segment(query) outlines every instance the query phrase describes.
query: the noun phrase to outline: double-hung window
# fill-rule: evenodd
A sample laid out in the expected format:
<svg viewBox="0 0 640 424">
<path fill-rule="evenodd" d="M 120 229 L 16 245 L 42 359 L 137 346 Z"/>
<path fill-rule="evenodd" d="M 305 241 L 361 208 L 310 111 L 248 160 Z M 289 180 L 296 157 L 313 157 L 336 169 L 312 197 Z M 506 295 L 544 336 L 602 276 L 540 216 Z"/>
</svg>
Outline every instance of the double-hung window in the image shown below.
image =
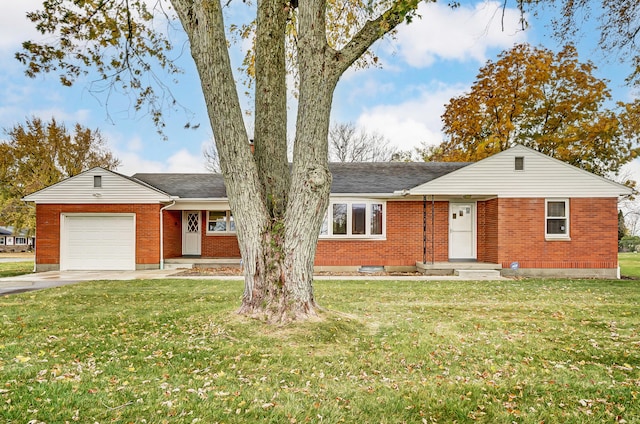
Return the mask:
<svg viewBox="0 0 640 424">
<path fill-rule="evenodd" d="M 27 243 L 27 239 L 24 237 L 16 237 L 15 240 L 15 244 L 18 245 L 26 245 Z"/>
<path fill-rule="evenodd" d="M 569 199 L 548 199 L 545 203 L 545 237 L 548 239 L 569 239 Z"/>
<path fill-rule="evenodd" d="M 357 200 L 349 201 L 335 200 L 330 203 L 329 208 L 322 225 L 320 233 L 320 237 L 325 238 L 329 237 L 342 238 L 384 238 L 385 234 L 385 203 L 380 201 L 364 200 Z"/>
<path fill-rule="evenodd" d="M 207 211 L 207 233 L 217 234 L 224 233 L 235 233 L 236 229 L 234 219 L 231 211 L 228 210 L 224 211 Z"/>
</svg>

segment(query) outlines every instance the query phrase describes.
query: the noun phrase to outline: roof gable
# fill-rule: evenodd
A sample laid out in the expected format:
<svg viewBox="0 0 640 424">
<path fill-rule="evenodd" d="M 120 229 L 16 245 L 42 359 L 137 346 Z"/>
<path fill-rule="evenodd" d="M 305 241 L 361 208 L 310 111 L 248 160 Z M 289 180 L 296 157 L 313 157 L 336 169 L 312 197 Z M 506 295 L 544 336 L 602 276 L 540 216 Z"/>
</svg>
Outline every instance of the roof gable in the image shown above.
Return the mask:
<svg viewBox="0 0 640 424">
<path fill-rule="evenodd" d="M 171 197 L 158 189 L 115 172 L 100 167 L 96 167 L 23 197 L 24 201 L 32 201 L 38 204 L 104 204 L 113 203 L 117 204 L 144 203 L 155 203 L 171 201 Z M 99 177 L 100 187 L 94 185 L 97 179 L 93 177 Z"/>
<path fill-rule="evenodd" d="M 573 166 L 524 146 L 518 145 L 507 150 L 479 161 L 473 164 L 411 189 L 409 194 L 416 195 L 465 195 L 509 197 L 615 197 L 632 193 L 633 189 Z M 523 158 L 523 170 L 515 170 L 516 157 Z"/>
</svg>

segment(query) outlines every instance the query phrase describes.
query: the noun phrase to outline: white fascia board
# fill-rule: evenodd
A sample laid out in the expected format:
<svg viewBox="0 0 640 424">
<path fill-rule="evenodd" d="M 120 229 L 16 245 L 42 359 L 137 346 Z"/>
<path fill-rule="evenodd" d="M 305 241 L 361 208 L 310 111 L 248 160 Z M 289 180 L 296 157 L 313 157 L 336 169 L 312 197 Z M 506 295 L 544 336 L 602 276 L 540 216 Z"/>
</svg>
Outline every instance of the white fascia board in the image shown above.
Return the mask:
<svg viewBox="0 0 640 424">
<path fill-rule="evenodd" d="M 174 204 L 167 208 L 167 210 L 229 210 L 229 205 L 228 198 L 176 198 Z"/>
</svg>

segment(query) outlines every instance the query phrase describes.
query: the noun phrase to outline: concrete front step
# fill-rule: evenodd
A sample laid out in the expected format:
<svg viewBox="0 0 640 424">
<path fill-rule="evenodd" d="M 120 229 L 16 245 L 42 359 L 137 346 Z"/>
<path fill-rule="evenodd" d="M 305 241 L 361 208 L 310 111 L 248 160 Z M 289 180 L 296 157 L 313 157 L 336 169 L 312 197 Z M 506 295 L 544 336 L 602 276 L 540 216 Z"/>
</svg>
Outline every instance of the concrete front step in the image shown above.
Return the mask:
<svg viewBox="0 0 640 424">
<path fill-rule="evenodd" d="M 164 269 L 206 268 L 217 268 L 221 267 L 230 268 L 239 268 L 242 266 L 240 258 L 195 258 L 183 257 L 181 258 L 176 258 L 166 259 L 164 262 Z"/>
<path fill-rule="evenodd" d="M 474 269 L 454 269 L 454 275 L 461 278 L 478 279 L 501 279 L 502 277 L 500 271 L 494 270 L 490 270 L 484 269 L 486 270 Z"/>
</svg>

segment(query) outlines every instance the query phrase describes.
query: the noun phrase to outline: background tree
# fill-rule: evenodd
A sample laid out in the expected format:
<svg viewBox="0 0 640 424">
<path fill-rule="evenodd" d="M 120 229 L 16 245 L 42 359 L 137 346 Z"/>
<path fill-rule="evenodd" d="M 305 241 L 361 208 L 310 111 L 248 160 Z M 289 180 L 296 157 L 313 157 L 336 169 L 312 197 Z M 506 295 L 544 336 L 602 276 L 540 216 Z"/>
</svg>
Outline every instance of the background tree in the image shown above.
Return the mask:
<svg viewBox="0 0 640 424">
<path fill-rule="evenodd" d="M 312 288 L 313 261 L 322 217 L 328 205 L 331 177 L 328 167 L 328 139 L 329 117 L 334 89 L 341 75 L 366 52 L 374 42 L 414 15 L 420 0 L 376 0 L 369 2 L 338 0 L 307 0 L 303 1 L 259 0 L 255 6 L 255 30 L 246 31 L 253 39 L 253 60 L 249 63 L 255 86 L 254 127 L 255 155 L 250 152 L 247 133 L 230 62 L 223 11 L 228 2 L 217 0 L 172 0 L 151 11 L 143 0 L 105 2 L 96 0 L 78 1 L 63 0 L 45 2 L 42 10 L 28 15 L 40 31 L 48 36 L 44 43 L 25 42 L 18 57 L 27 67 L 28 75 L 57 71 L 63 84 L 72 84 L 93 65 L 100 78 L 139 96 L 135 107 L 150 105 L 154 119 L 161 124 L 161 102 L 150 81 L 154 64 L 174 73 L 179 72 L 170 60 L 171 44 L 164 34 L 156 30 L 153 12 L 160 12 L 173 23 L 179 22 L 188 37 L 190 50 L 198 71 L 230 204 L 237 226 L 237 234 L 245 270 L 245 288 L 240 312 L 278 322 L 315 315 L 317 307 Z M 297 78 L 298 106 L 292 168 L 287 163 L 287 65 L 294 67 Z M 291 41 L 291 55 L 287 57 L 287 40 Z"/>
<path fill-rule="evenodd" d="M 589 0 L 554 0 L 543 2 L 536 0 L 524 0 L 517 3 L 524 9 L 529 8 L 535 13 L 542 7 L 559 9 L 559 18 L 553 20 L 552 25 L 557 39 L 568 41 L 578 39 L 585 34 L 594 32 L 594 20 L 600 36 L 599 45 L 604 57 L 630 63 L 632 70 L 626 81 L 631 85 L 640 85 L 640 51 L 638 47 L 640 39 L 640 1 L 618 0 L 597 1 Z"/>
<path fill-rule="evenodd" d="M 209 172 L 216 173 L 221 173 L 220 157 L 219 156 L 214 142 L 206 145 L 203 149 L 203 154 L 205 162 L 205 167 Z"/>
<path fill-rule="evenodd" d="M 393 147 L 389 145 L 389 140 L 378 133 L 368 133 L 364 130 L 356 127 L 354 123 L 351 122 L 347 123 L 336 123 L 331 126 L 329 132 L 329 152 L 330 160 L 334 162 L 385 162 L 390 161 L 397 152 Z"/>
<path fill-rule="evenodd" d="M 468 93 L 450 100 L 442 117 L 446 141 L 423 151 L 425 160 L 464 161 L 476 161 L 509 148 L 516 144 L 521 144 L 599 175 L 617 171 L 637 154 L 638 133 L 631 130 L 631 124 L 637 116 L 637 104 L 619 104 L 620 111 L 616 113 L 605 106 L 610 97 L 606 82 L 593 76 L 594 64 L 579 62 L 575 48 L 570 44 L 557 54 L 547 49 L 520 44 L 501 54 L 496 62 L 488 62 L 480 71 L 475 82 Z"/>
<path fill-rule="evenodd" d="M 115 169 L 120 163 L 106 147 L 105 141 L 99 131 L 85 128 L 79 124 L 75 125 L 72 133 L 62 124 L 53 119 L 48 123 L 34 117 L 9 129 L 4 129 L 9 139 L 0 141 L 0 222 L 13 226 L 16 230 L 27 229 L 32 233 L 35 228 L 35 212 L 33 207 L 24 203 L 21 198 L 26 195 L 58 182 L 65 178 L 71 177 L 98 165 L 108 169 Z"/>
</svg>

